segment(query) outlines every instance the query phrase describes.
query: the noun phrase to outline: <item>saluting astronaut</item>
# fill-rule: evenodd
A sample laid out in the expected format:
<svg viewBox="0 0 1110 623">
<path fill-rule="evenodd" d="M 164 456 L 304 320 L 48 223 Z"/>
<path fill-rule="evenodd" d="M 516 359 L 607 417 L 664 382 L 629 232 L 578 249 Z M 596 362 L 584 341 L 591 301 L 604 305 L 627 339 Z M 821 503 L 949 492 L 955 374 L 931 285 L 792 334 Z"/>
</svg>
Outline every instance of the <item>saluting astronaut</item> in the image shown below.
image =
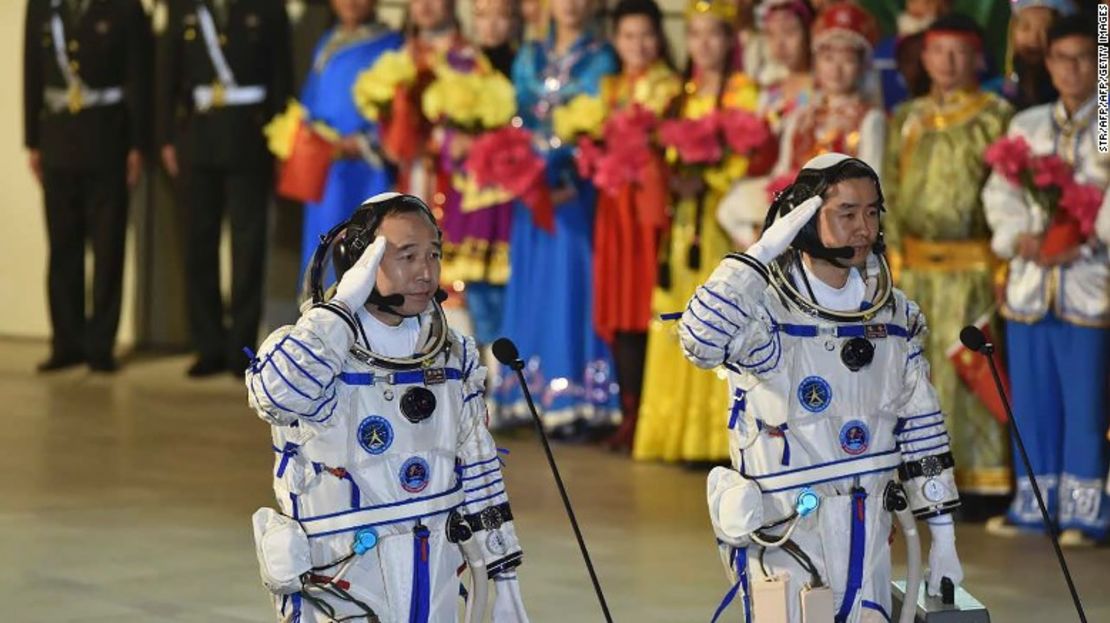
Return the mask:
<svg viewBox="0 0 1110 623">
<path fill-rule="evenodd" d="M 831 588 L 831 619 L 840 622 L 888 621 L 891 608 L 889 536 L 896 497 L 929 523 L 933 537 L 927 590 L 936 595 L 943 576 L 958 584 L 964 576 L 956 553 L 951 513 L 959 504 L 944 418 L 930 382 L 921 344 L 927 328 L 918 307 L 893 286 L 883 253 L 880 217 L 884 204 L 877 174 L 863 161 L 840 154 L 824 154 L 809 161 L 769 210 L 761 239 L 742 254 L 729 254 L 696 293 L 682 315 L 679 330 L 686 357 L 702 368 L 727 367 L 733 403 L 721 423 L 729 427 L 732 468 L 717 467 L 708 476 L 708 498 L 712 523 L 745 608 L 773 605 L 757 601 L 777 599 L 789 622 L 803 621 L 801 602 L 809 591 Z M 785 591 L 752 594 L 753 583 L 782 579 Z M 905 497 L 891 483 L 901 480 Z"/>
<path fill-rule="evenodd" d="M 263 507 L 253 517 L 263 581 L 273 593 L 280 621 L 355 620 L 416 623 L 456 621 L 459 570 L 464 558 L 472 573 L 468 620 L 482 619 L 490 578 L 496 582 L 493 621 L 527 622 L 515 572 L 522 559 L 495 444 L 486 427 L 485 374 L 473 339 L 449 330 L 439 303 L 441 234 L 428 207 L 416 197 L 389 192 L 366 200 L 349 221 L 336 226 L 320 243 L 305 280 L 312 299 L 296 325 L 279 328 L 264 341 L 246 376 L 250 404 L 272 427 L 275 458 L 274 487 L 281 513 Z M 330 274 L 339 279 L 335 288 L 324 289 Z"/>
</svg>

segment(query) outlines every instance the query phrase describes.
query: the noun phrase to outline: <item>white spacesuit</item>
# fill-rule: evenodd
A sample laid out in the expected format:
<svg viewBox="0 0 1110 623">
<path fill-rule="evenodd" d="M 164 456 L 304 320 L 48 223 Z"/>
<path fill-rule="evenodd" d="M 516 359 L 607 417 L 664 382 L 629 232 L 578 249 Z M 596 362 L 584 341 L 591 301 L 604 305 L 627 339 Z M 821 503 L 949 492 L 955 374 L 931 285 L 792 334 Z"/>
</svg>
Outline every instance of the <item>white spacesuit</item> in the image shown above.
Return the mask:
<svg viewBox="0 0 1110 623">
<path fill-rule="evenodd" d="M 433 301 L 424 312 L 390 328 L 372 316 L 362 303 L 371 298 L 386 240 L 379 236 L 343 274 L 330 300 L 317 300 L 294 325 L 280 328 L 264 341 L 246 377 L 250 404 L 271 426 L 275 456 L 274 487 L 281 513 L 261 508 L 254 518 L 263 581 L 274 594 L 280 621 L 360 620 L 404 623 L 457 621 L 461 566 L 465 557 L 485 600 L 485 576 L 498 581 L 493 621 L 526 622 L 514 570 L 522 559 L 503 480 L 499 453 L 487 429 L 484 396 L 485 371 L 474 342 L 448 328 L 438 302 Z M 365 202 L 351 222 L 362 220 L 363 249 L 382 219 L 374 210 L 389 201 L 416 199 L 389 193 Z M 354 229 L 324 242 L 317 259 L 331 256 L 330 242 L 346 240 L 350 248 Z"/>
<path fill-rule="evenodd" d="M 922 352 L 926 324 L 917 306 L 891 285 L 878 231 L 865 265 L 851 269 L 844 287 L 834 288 L 815 277 L 802 255 L 834 257 L 837 250 L 824 246 L 818 232 L 818 211 L 846 161 L 869 172 L 882 207 L 877 176 L 861 161 L 829 153 L 808 162 L 794 184 L 773 204 L 762 238 L 744 254 L 730 254 L 695 293 L 680 320 L 679 333 L 687 358 L 702 368 L 726 367 L 734 402 L 722 425 L 729 426 L 732 469 L 714 468 L 708 480 L 709 514 L 748 621 L 753 612 L 783 612 L 785 621 L 803 622 L 804 603 L 817 603 L 814 591 L 830 587 L 836 622 L 888 621 L 891 609 L 890 562 L 891 508 L 901 493 L 887 486 L 899 478 L 915 516 L 929 519 L 934 544 L 930 555 L 929 592 L 936 595 L 942 576 L 959 583 L 963 576 L 955 551 L 951 512 L 959 504 L 945 424 Z"/>
</svg>

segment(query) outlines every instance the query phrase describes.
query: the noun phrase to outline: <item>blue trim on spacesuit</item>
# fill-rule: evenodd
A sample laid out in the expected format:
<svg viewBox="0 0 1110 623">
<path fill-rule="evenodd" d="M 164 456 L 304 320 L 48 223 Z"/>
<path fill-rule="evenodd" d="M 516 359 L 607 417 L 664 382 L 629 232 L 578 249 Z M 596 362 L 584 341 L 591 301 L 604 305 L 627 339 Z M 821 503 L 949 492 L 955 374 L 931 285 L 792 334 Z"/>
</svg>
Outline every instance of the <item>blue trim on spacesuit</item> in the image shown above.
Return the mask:
<svg viewBox="0 0 1110 623">
<path fill-rule="evenodd" d="M 686 310 L 692 317 L 704 325 L 728 338 L 732 338 L 732 335 L 726 331 L 699 316 L 692 308 L 690 304 L 688 303 Z"/>
<path fill-rule="evenodd" d="M 265 380 L 260 373 L 252 376 L 250 388 L 255 398 L 256 403 L 262 404 L 258 399 L 253 380 L 258 379 L 267 397 L 271 404 L 279 409 L 295 416 L 304 418 L 313 421 L 322 408 L 336 399 L 336 392 L 333 390 L 331 397 L 322 402 L 311 414 L 305 414 L 288 408 L 276 401 L 270 393 L 267 387 Z"/>
<path fill-rule="evenodd" d="M 495 468 L 473 475 L 460 478 L 460 481 L 463 482 L 476 479 L 490 474 L 497 473 L 500 468 L 496 466 Z"/>
<path fill-rule="evenodd" d="M 494 485 L 503 483 L 503 478 L 499 478 L 497 479 L 482 485 L 468 489 L 464 489 L 464 493 L 470 493 L 482 490 L 490 487 Z"/>
<path fill-rule="evenodd" d="M 464 470 L 467 469 L 472 469 L 481 466 L 483 466 L 498 460 L 501 457 L 496 456 L 479 462 L 468 464 L 460 464 L 459 468 Z"/>
<path fill-rule="evenodd" d="M 683 325 L 683 329 L 696 341 L 703 345 L 718 349 L 727 354 L 727 350 L 725 348 L 707 340 L 703 339 L 699 337 L 692 331 L 688 325 Z"/>
<path fill-rule="evenodd" d="M 315 353 L 306 345 L 290 335 L 287 334 L 282 341 L 288 340 L 305 350 L 306 353 L 322 365 L 323 365 L 330 371 L 333 367 Z"/>
<path fill-rule="evenodd" d="M 302 599 L 300 591 L 293 594 L 291 598 L 292 608 L 292 616 L 291 623 L 301 623 L 301 617 Z"/>
<path fill-rule="evenodd" d="M 478 498 L 472 499 L 466 499 L 465 504 L 469 505 L 490 500 L 506 493 L 506 491 L 503 487 L 501 490 L 495 493 Z"/>
<path fill-rule="evenodd" d="M 691 303 L 695 301 L 722 320 L 740 330 L 741 327 L 713 308 L 700 299 L 696 290 L 691 301 Z"/>
<path fill-rule="evenodd" d="M 412 596 L 410 606 L 409 623 L 427 623 L 430 615 L 430 574 L 429 567 L 430 549 L 428 541 L 430 532 L 426 526 L 418 525 L 414 530 L 413 569 Z"/>
<path fill-rule="evenodd" d="M 878 603 L 867 600 L 861 600 L 861 607 L 876 611 L 889 623 L 891 620 L 890 616 L 882 605 Z"/>
<path fill-rule="evenodd" d="M 749 314 L 744 311 L 737 305 L 731 301 L 715 292 L 706 285 L 702 285 L 698 290 L 703 290 L 710 295 L 736 310 L 739 313 L 745 318 L 750 318 Z"/>
<path fill-rule="evenodd" d="M 885 327 L 887 334 L 908 339 L 910 335 L 907 329 L 899 325 L 883 323 L 866 325 L 835 325 L 835 337 L 866 337 L 867 327 Z M 806 325 L 785 323 L 776 325 L 788 335 L 796 337 L 817 337 L 821 334 L 819 325 Z"/>
<path fill-rule="evenodd" d="M 393 502 L 375 505 L 309 517 L 301 519 L 302 523 L 337 517 L 356 512 L 369 510 L 402 506 L 418 502 L 426 501 L 453 494 L 457 492 L 461 489 L 461 483 L 456 483 L 453 487 L 442 492 L 425 496 L 410 498 Z"/>
<path fill-rule="evenodd" d="M 280 342 L 275 348 L 273 352 L 281 352 L 289 362 L 300 371 L 302 375 L 307 377 L 319 387 L 324 388 L 324 384 L 298 364 L 292 356 L 282 348 Z"/>
<path fill-rule="evenodd" d="M 479 390 L 467 396 L 463 400 L 463 404 L 465 404 L 476 398 L 480 397 L 484 395 L 484 390 Z"/>
<path fill-rule="evenodd" d="M 865 510 L 866 491 L 862 489 L 856 489 L 852 494 L 852 503 L 851 512 L 852 516 L 849 567 L 845 593 L 839 610 L 835 617 L 835 623 L 845 623 L 854 606 L 856 597 L 862 585 L 866 537 Z"/>
<path fill-rule="evenodd" d="M 393 385 L 424 384 L 426 377 L 424 368 L 416 370 L 411 370 L 380 375 L 385 378 L 385 383 Z M 375 373 L 355 372 L 341 372 L 337 377 L 343 382 L 349 385 L 374 385 L 378 377 Z M 445 374 L 445 380 L 463 380 L 463 374 L 461 370 L 454 368 L 442 368 Z"/>
<path fill-rule="evenodd" d="M 730 564 L 736 567 L 738 580 L 725 595 L 716 610 L 710 622 L 715 623 L 735 598 L 739 591 L 743 590 L 742 603 L 744 610 L 744 623 L 751 623 L 750 593 L 747 572 L 747 565 L 746 548 L 730 548 Z"/>
<path fill-rule="evenodd" d="M 738 388 L 734 391 L 734 399 L 729 420 L 728 427 L 730 430 L 735 428 L 739 420 L 739 416 L 741 413 L 746 411 L 746 391 Z"/>
<path fill-rule="evenodd" d="M 282 449 L 272 446 L 273 451 L 281 454 L 282 458 L 276 471 L 275 477 L 280 478 L 283 476 L 289 461 L 292 457 L 297 455 L 299 446 L 298 444 L 291 442 L 286 442 Z"/>
</svg>

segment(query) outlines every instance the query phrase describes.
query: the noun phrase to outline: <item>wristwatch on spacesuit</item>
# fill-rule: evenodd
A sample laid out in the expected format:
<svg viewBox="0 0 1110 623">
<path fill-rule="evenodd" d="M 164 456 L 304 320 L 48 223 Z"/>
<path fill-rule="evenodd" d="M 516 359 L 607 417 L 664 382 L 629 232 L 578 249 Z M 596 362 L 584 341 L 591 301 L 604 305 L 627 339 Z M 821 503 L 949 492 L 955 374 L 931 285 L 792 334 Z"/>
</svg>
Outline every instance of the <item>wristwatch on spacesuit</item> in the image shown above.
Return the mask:
<svg viewBox="0 0 1110 623">
<path fill-rule="evenodd" d="M 954 482 L 954 458 L 951 451 L 935 455 L 930 455 L 902 463 L 898 469 L 899 477 L 904 485 L 914 515 L 920 519 L 941 515 L 950 512 L 960 504 L 958 495 Z"/>
</svg>

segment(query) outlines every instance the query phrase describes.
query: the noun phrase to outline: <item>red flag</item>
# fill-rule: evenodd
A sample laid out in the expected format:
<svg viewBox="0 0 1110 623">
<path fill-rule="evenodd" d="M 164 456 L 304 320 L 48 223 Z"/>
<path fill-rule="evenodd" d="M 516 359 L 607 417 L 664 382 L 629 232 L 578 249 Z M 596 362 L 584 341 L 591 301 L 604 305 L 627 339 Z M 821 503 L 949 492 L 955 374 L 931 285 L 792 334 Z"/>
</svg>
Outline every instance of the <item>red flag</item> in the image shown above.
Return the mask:
<svg viewBox="0 0 1110 623">
<path fill-rule="evenodd" d="M 1007 420 L 1005 408 L 995 386 L 986 356 L 970 350 L 958 340 L 946 352 L 947 357 L 954 367 L 958 376 L 1000 424 L 1005 424 Z M 989 324 L 993 310 L 976 319 L 975 326 L 982 330 L 988 341 L 994 343 Z M 1002 362 L 996 357 L 995 361 L 1008 401 L 1011 394 L 1009 381 Z M 990 356 L 997 357 L 997 353 Z"/>
</svg>

